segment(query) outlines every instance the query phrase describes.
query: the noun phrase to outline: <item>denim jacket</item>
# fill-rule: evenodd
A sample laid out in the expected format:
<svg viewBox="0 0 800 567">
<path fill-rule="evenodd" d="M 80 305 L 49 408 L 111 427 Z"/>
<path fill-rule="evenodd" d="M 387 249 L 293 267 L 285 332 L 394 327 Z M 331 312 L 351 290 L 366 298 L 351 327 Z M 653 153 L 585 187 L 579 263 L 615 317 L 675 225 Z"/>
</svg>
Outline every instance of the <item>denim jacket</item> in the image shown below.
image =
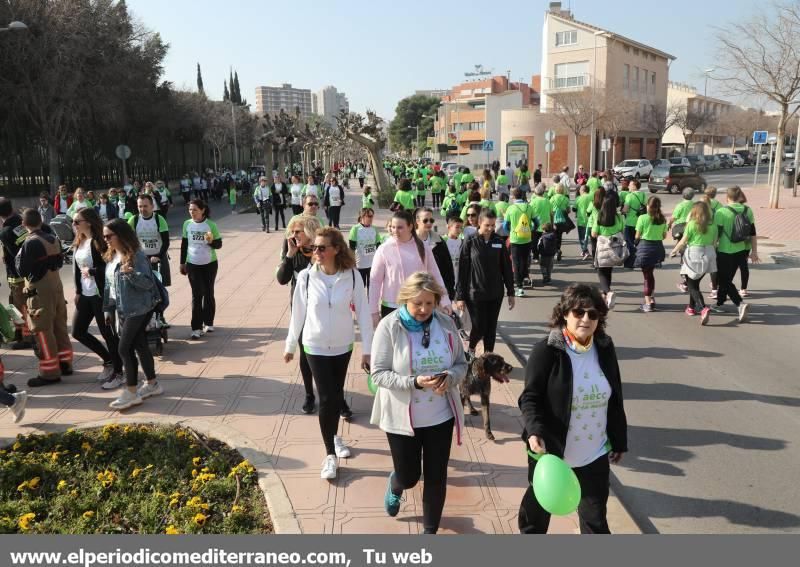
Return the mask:
<svg viewBox="0 0 800 567">
<path fill-rule="evenodd" d="M 118 264 L 113 275 L 116 288 L 116 300 L 110 298 L 110 292 L 111 282 L 107 278 L 103 297 L 103 309 L 106 314 L 111 314 L 115 311 L 123 317 L 132 317 L 146 314 L 154 308 L 160 299 L 159 293 L 154 283 L 154 278 L 148 257 L 140 249 L 134 256 L 134 270 L 129 273 L 122 273 Z"/>
</svg>

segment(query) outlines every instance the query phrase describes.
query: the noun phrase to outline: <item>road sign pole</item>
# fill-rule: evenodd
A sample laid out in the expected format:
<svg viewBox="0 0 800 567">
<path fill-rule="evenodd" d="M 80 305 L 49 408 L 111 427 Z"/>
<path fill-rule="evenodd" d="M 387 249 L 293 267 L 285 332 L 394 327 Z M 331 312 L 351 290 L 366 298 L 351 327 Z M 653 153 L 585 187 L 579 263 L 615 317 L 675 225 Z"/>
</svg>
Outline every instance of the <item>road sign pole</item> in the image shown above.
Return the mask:
<svg viewBox="0 0 800 567">
<path fill-rule="evenodd" d="M 122 158 L 122 183 L 123 187 L 126 185 L 127 181 L 127 177 L 126 160 Z"/>
<path fill-rule="evenodd" d="M 758 144 L 756 145 L 757 153 L 755 163 L 754 179 L 753 184 L 754 188 L 757 184 L 758 174 L 758 170 L 760 163 L 760 157 L 762 144 Z"/>
<path fill-rule="evenodd" d="M 772 166 L 773 158 L 773 151 L 774 147 L 771 143 L 770 146 L 769 162 L 768 169 L 768 180 L 767 185 L 771 187 L 772 182 L 773 178 Z"/>
</svg>

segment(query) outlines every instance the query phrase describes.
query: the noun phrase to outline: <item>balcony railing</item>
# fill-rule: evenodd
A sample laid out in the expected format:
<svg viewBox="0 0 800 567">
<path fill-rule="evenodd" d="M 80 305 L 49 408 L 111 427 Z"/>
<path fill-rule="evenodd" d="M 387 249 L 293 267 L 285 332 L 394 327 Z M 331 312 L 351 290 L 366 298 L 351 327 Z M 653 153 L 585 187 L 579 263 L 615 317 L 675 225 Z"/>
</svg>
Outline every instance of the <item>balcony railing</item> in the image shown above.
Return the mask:
<svg viewBox="0 0 800 567">
<path fill-rule="evenodd" d="M 550 90 L 579 89 L 585 87 L 590 86 L 591 82 L 591 75 L 587 73 L 563 77 L 553 77 L 549 78 L 549 86 Z"/>
</svg>

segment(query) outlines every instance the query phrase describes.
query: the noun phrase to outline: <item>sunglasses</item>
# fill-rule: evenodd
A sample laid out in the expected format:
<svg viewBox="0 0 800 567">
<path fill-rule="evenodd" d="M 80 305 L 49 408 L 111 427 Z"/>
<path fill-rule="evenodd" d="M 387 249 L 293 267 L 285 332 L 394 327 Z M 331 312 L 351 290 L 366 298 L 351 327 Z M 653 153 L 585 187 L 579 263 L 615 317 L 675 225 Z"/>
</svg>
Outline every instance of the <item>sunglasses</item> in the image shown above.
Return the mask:
<svg viewBox="0 0 800 567">
<path fill-rule="evenodd" d="M 327 250 L 328 246 L 329 245 L 311 245 L 311 250 L 316 252 L 323 253 Z"/>
<path fill-rule="evenodd" d="M 318 207 L 319 205 L 319 203 L 317 202 L 310 202 L 306 205 L 313 207 Z"/>
<path fill-rule="evenodd" d="M 599 319 L 599 312 L 595 309 L 573 308 L 571 312 L 575 318 L 582 319 L 586 315 L 588 315 L 589 319 L 593 321 Z"/>
<path fill-rule="evenodd" d="M 72 224 L 75 225 L 80 225 L 80 223 L 85 222 L 87 222 L 86 221 L 79 219 L 73 219 Z"/>
<path fill-rule="evenodd" d="M 304 231 L 303 229 L 297 229 L 299 230 L 294 230 L 293 229 L 292 234 L 299 234 L 304 233 Z"/>
<path fill-rule="evenodd" d="M 477 217 L 478 215 L 474 213 L 467 213 L 466 217 Z"/>
<path fill-rule="evenodd" d="M 435 222 L 434 219 L 430 218 L 424 218 L 426 219 L 421 219 L 421 223 L 422 222 L 425 224 L 432 224 Z"/>
<path fill-rule="evenodd" d="M 116 235 L 112 233 L 110 234 L 105 234 L 104 232 L 103 236 L 104 240 L 108 241 L 109 240 L 110 240 Z"/>
</svg>

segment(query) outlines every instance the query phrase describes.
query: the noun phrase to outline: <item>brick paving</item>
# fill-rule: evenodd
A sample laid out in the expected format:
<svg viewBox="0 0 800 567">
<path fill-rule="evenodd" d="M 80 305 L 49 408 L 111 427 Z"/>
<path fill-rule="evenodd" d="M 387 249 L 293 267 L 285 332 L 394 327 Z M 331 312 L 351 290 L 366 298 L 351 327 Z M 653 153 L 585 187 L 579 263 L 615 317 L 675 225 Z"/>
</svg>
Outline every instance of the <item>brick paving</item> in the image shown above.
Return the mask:
<svg viewBox="0 0 800 567">
<path fill-rule="evenodd" d="M 233 429 L 243 435 L 268 458 L 281 480 L 303 533 L 421 533 L 421 486 L 407 492 L 407 500 L 397 518 L 388 518 L 383 509 L 383 494 L 392 463 L 384 433 L 368 423 L 373 399 L 367 389 L 365 375 L 358 368 L 359 352 L 352 357 L 345 393 L 355 415 L 351 423 L 342 422 L 340 433 L 352 449 L 353 457 L 341 461 L 338 478 L 331 483 L 318 478 L 324 454 L 316 416 L 301 414 L 304 393 L 297 363 L 283 364 L 282 355 L 289 314 L 289 288 L 278 285 L 274 277 L 282 235 L 262 233 L 256 214 L 227 216 L 218 222 L 225 243 L 219 255 L 220 267 L 216 290 L 217 302 L 216 332 L 196 342 L 189 342 L 190 290 L 186 278 L 174 277 L 169 312 L 171 339 L 156 366 L 166 394 L 119 414 L 107 408 L 117 392 L 103 392 L 93 378 L 100 370 L 98 358 L 81 347 L 76 351 L 75 374 L 59 385 L 33 391 L 24 423 L 15 427 L 7 418 L 0 422 L 0 444 L 6 444 L 18 434 L 53 431 L 119 416 L 145 420 L 166 417 L 191 425 L 193 419 Z M 521 370 L 516 368 L 510 384 L 492 388 L 494 443 L 484 438 L 480 417 L 467 416 L 463 446 L 453 446 L 449 474 L 448 493 L 440 533 L 516 533 L 517 510 L 526 482 L 526 462 L 519 436 L 521 425 L 516 400 L 522 388 Z M 8 380 L 21 386 L 36 370 L 32 353 L 2 352 Z M 609 515 L 612 531 L 632 533 L 638 530 L 613 497 Z M 576 533 L 577 523 L 575 515 L 552 520 L 551 533 Z M 498 342 L 498 351 L 517 367 L 517 361 L 506 346 Z M 376 226 L 385 226 L 385 212 L 376 218 Z M 176 264 L 179 243 L 173 243 L 173 260 Z M 354 218 L 354 207 L 344 215 L 347 220 Z M 354 193 L 349 200 L 351 206 L 359 201 Z"/>
<path fill-rule="evenodd" d="M 754 187 L 745 188 L 748 203 L 754 211 L 759 237 L 759 245 L 763 241 L 788 241 L 792 248 L 800 248 L 800 196 L 793 199 L 791 189 L 782 189 L 778 209 L 768 209 L 769 197 L 769 190 L 765 184 Z M 724 196 L 718 196 L 719 200 L 724 200 Z"/>
</svg>

